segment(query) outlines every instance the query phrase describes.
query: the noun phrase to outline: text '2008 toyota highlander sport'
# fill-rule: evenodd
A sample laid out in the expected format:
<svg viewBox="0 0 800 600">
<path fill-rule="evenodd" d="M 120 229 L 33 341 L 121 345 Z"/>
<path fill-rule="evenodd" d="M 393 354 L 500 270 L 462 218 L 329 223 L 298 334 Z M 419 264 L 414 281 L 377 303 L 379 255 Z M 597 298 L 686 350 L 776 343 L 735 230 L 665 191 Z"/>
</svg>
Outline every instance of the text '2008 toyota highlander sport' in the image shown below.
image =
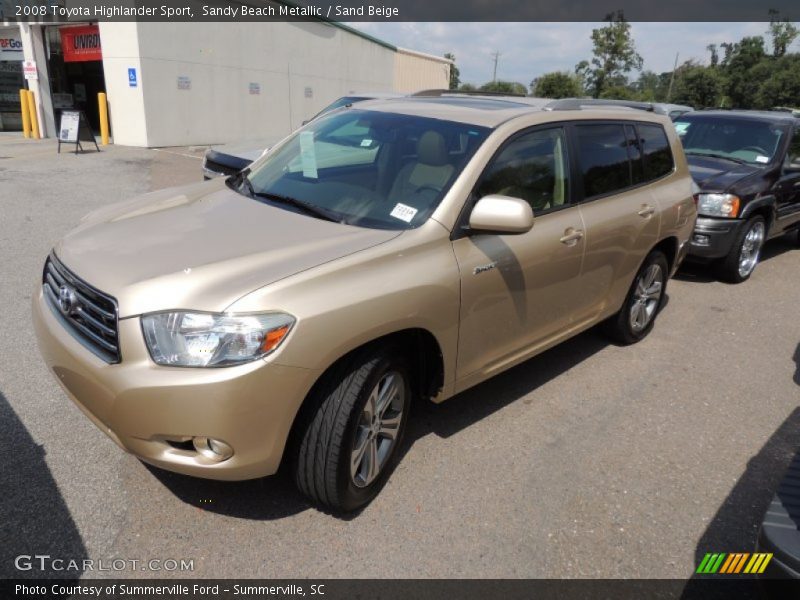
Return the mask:
<svg viewBox="0 0 800 600">
<path fill-rule="evenodd" d="M 234 480 L 275 474 L 284 457 L 290 461 L 298 488 L 321 505 L 349 511 L 370 502 L 388 477 L 405 429 L 411 403 L 424 399 L 440 402 L 600 322 L 621 343 L 634 343 L 649 333 L 664 298 L 666 283 L 684 256 L 696 216 L 689 172 L 675 130 L 667 118 L 632 109 L 540 110 L 519 101 L 447 96 L 366 102 L 314 120 L 235 177 L 155 193 L 96 211 L 57 244 L 46 261 L 33 305 L 34 321 L 42 354 L 55 375 L 86 415 L 124 449 L 158 467 L 201 477 Z"/>
</svg>

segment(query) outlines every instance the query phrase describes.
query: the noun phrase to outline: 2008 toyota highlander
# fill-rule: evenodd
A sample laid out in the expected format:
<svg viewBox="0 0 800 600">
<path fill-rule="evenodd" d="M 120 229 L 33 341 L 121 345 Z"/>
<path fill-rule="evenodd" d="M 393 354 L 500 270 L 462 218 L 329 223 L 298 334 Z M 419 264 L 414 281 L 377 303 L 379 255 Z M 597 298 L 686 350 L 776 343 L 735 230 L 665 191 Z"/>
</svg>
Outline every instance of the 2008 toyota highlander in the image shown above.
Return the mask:
<svg viewBox="0 0 800 600">
<path fill-rule="evenodd" d="M 619 343 L 634 343 L 649 334 L 664 298 L 667 281 L 683 259 L 696 217 L 691 180 L 679 140 L 669 118 L 638 110 L 558 102 L 544 110 L 519 99 L 444 96 L 371 101 L 343 108 L 306 125 L 236 177 L 162 191 L 96 211 L 56 244 L 46 261 L 32 306 L 42 356 L 84 414 L 122 447 L 152 465 L 194 476 L 232 480 L 275 474 L 284 456 L 290 461 L 298 487 L 318 504 L 349 511 L 370 502 L 390 473 L 414 401 L 446 399 L 600 322 Z"/>
</svg>

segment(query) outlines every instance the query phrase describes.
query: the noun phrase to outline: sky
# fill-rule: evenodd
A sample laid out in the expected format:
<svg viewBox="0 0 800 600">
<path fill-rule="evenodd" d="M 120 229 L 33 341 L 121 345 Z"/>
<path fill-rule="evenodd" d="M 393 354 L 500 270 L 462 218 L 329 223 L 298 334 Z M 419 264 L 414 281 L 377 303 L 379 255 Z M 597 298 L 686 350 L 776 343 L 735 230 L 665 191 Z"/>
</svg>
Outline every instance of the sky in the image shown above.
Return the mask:
<svg viewBox="0 0 800 600">
<path fill-rule="evenodd" d="M 500 52 L 497 71 L 497 79 L 520 82 L 527 86 L 536 77 L 551 71 L 573 71 L 575 64 L 592 56 L 591 31 L 604 23 L 565 22 L 553 23 L 476 23 L 360 22 L 349 25 L 400 47 L 438 55 L 448 52 L 455 54 L 462 81 L 480 85 L 492 79 L 494 51 Z M 766 35 L 768 23 L 651 23 L 637 22 L 630 25 L 636 49 L 644 60 L 644 69 L 659 73 L 672 70 L 677 52 L 680 64 L 690 58 L 706 64 L 710 56 L 705 47 L 711 43 L 735 42 L 748 35 Z M 800 51 L 800 42 L 795 41 L 789 51 Z"/>
</svg>

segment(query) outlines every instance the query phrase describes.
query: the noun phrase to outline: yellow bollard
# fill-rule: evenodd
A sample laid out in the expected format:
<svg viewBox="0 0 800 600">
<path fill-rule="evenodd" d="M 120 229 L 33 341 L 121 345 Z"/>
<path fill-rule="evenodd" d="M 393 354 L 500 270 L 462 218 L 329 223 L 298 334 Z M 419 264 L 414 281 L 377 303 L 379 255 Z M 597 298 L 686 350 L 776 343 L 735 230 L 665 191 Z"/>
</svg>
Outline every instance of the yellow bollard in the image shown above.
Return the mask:
<svg viewBox="0 0 800 600">
<path fill-rule="evenodd" d="M 30 116 L 27 98 L 27 89 L 20 89 L 19 92 L 21 111 L 23 130 L 23 134 L 25 138 L 31 138 L 31 125 Z"/>
<path fill-rule="evenodd" d="M 101 145 L 108 145 L 109 141 L 109 132 L 108 113 L 106 93 L 100 92 L 98 95 L 99 112 L 101 137 Z"/>
<path fill-rule="evenodd" d="M 30 136 L 34 139 L 40 139 L 40 131 L 38 121 L 34 91 L 28 90 L 27 93 L 32 135 Z"/>
</svg>

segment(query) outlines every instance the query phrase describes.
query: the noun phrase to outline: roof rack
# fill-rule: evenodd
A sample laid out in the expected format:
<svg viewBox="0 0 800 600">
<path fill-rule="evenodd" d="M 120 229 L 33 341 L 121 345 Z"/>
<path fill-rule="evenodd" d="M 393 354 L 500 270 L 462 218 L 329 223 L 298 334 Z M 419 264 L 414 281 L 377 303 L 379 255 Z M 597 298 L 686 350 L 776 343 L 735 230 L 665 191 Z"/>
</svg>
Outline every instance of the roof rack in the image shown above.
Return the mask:
<svg viewBox="0 0 800 600">
<path fill-rule="evenodd" d="M 422 90 L 412 94 L 413 97 L 439 97 L 447 95 L 483 96 L 512 97 L 526 97 L 526 94 L 487 91 L 473 90 L 459 90 L 437 89 L 430 89 L 426 90 Z"/>
<path fill-rule="evenodd" d="M 555 100 L 546 106 L 544 110 L 580 110 L 586 107 L 615 107 L 628 108 L 652 112 L 660 112 L 654 104 L 646 102 L 642 102 L 623 100 L 588 98 L 566 98 L 564 99 Z"/>
</svg>

